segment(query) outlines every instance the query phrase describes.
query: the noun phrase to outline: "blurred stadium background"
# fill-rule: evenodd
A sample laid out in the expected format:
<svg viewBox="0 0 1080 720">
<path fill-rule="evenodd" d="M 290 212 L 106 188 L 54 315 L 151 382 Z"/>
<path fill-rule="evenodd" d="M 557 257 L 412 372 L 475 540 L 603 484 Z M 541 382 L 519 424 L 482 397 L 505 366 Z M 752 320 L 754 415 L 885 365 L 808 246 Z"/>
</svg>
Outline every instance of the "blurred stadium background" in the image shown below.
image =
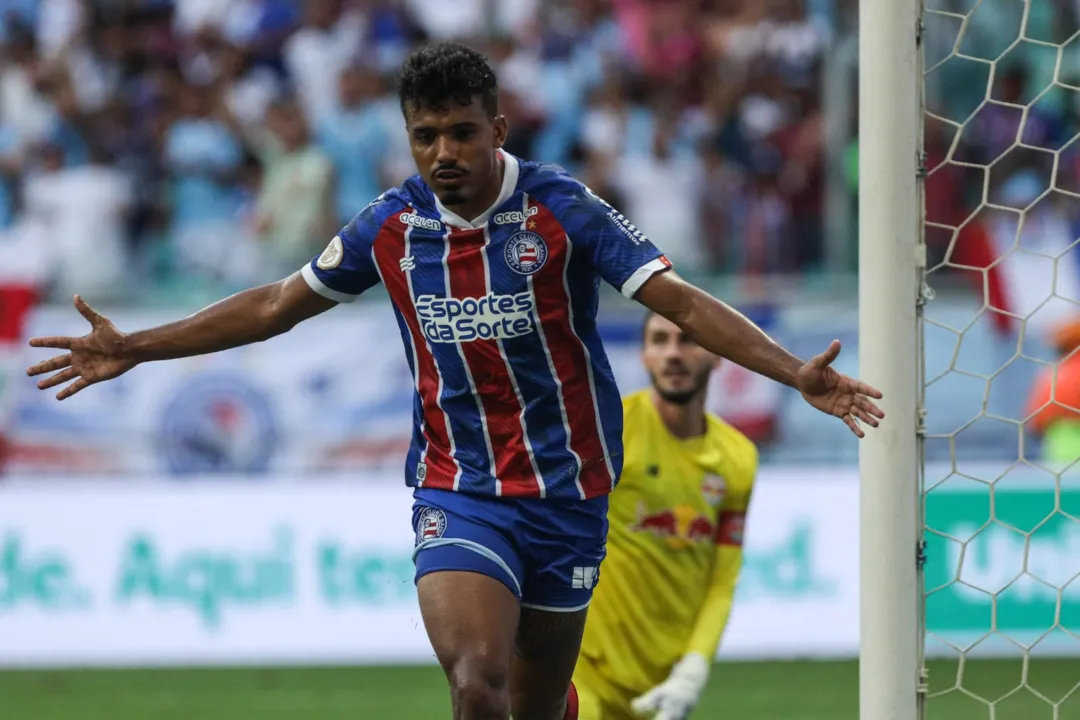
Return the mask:
<svg viewBox="0 0 1080 720">
<path fill-rule="evenodd" d="M 125 330 L 174 319 L 232 291 L 293 272 L 369 200 L 413 172 L 392 81 L 397 64 L 420 42 L 461 37 L 484 49 L 497 65 L 515 154 L 564 165 L 626 214 L 667 252 L 683 274 L 739 307 L 800 356 L 817 353 L 835 336 L 846 344 L 838 368 L 857 371 L 858 2 L 848 0 L 0 0 L 0 668 L 0 717 L 16 720 L 112 718 L 447 718 L 448 702 L 421 625 L 411 582 L 409 502 L 400 471 L 410 428 L 411 383 L 381 290 L 262 346 L 143 368 L 59 406 L 21 373 L 40 354 L 24 348 L 30 335 L 83 333 L 69 296 L 78 291 Z M 1080 120 L 1080 3 L 1069 0 L 931 0 L 926 30 L 927 239 L 935 297 L 926 334 L 928 462 L 927 614 L 932 718 L 1015 720 L 1080 718 L 1080 490 L 1055 476 L 1027 414 L 1040 373 L 1077 344 L 1066 331 L 1080 298 L 1080 152 L 1074 144 Z M 791 393 L 737 368 L 723 367 L 712 385 L 711 407 L 761 444 L 763 467 L 751 515 L 746 568 L 719 666 L 697 717 L 855 720 L 858 632 L 857 444 L 841 424 L 825 422 Z M 602 308 L 603 333 L 622 388 L 639 388 L 637 308 L 611 291 Z"/>
</svg>

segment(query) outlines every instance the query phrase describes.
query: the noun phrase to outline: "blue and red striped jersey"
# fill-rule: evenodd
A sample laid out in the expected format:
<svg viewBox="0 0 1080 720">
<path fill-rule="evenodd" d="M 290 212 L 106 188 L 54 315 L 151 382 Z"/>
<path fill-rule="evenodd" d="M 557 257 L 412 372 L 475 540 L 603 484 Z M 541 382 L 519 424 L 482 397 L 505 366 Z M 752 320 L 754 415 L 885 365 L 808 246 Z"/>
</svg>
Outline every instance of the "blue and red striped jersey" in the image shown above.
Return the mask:
<svg viewBox="0 0 1080 720">
<path fill-rule="evenodd" d="M 407 485 L 490 495 L 565 499 L 598 497 L 612 491 L 622 466 L 622 403 L 596 325 L 599 286 L 601 278 L 631 298 L 650 276 L 671 266 L 661 252 L 621 214 L 559 168 L 523 161 L 503 152 L 504 182 L 498 201 L 481 216 L 469 222 L 444 207 L 418 176 L 371 202 L 302 272 L 311 289 L 335 301 L 347 302 L 381 281 L 390 295 L 416 388 L 413 437 L 406 463 Z"/>
</svg>

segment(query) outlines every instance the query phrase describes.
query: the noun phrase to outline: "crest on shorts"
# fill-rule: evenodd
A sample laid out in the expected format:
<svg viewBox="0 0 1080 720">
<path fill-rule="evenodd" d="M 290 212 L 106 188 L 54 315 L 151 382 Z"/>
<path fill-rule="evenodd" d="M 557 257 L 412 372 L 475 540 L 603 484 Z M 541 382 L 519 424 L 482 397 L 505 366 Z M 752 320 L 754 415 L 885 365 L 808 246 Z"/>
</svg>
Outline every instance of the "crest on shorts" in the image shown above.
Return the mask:
<svg viewBox="0 0 1080 720">
<path fill-rule="evenodd" d="M 702 484 L 702 493 L 707 503 L 712 507 L 717 507 L 721 505 L 727 492 L 726 483 L 722 476 L 714 474 L 706 474 Z"/>
<path fill-rule="evenodd" d="M 443 536 L 445 532 L 447 524 L 447 520 L 445 514 L 442 510 L 435 508 L 428 507 L 423 509 L 417 521 L 416 534 L 416 544 L 419 545 L 425 542 L 439 538 Z"/>
<path fill-rule="evenodd" d="M 323 270 L 331 270 L 339 266 L 343 259 L 343 246 L 340 236 L 335 236 L 317 260 L 317 267 Z"/>
<path fill-rule="evenodd" d="M 505 259 L 509 267 L 516 272 L 523 275 L 532 275 L 541 269 L 548 259 L 548 250 L 544 241 L 539 235 L 531 232 L 521 232 L 512 236 L 507 242 L 505 248 Z"/>
</svg>

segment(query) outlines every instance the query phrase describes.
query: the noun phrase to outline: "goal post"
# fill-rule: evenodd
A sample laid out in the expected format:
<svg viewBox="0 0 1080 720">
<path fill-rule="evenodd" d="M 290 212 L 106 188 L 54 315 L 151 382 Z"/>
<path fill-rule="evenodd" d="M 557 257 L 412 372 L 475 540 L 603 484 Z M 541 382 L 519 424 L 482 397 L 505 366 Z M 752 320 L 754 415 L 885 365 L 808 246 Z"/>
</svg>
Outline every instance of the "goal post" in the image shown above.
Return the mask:
<svg viewBox="0 0 1080 720">
<path fill-rule="evenodd" d="M 918 439 L 921 353 L 917 306 L 925 257 L 922 240 L 920 162 L 922 108 L 919 46 L 920 0 L 861 0 L 859 10 L 859 365 L 861 378 L 882 390 L 887 419 L 860 443 L 860 631 L 859 672 L 860 720 L 914 720 L 919 717 L 920 649 L 922 644 L 921 597 L 918 575 L 921 455 Z"/>
</svg>

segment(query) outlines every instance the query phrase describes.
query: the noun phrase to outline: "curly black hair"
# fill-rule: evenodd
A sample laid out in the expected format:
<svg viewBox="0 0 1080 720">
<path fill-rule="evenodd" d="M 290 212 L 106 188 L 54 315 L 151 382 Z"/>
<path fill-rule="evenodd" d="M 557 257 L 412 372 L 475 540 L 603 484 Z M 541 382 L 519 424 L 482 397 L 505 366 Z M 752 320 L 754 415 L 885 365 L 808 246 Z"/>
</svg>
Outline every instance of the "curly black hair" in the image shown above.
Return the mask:
<svg viewBox="0 0 1080 720">
<path fill-rule="evenodd" d="M 409 109 L 426 108 L 442 111 L 448 109 L 452 105 L 469 106 L 475 96 L 479 96 L 483 107 L 490 118 L 496 117 L 498 113 L 499 90 L 496 75 L 485 57 L 476 50 L 457 43 L 440 43 L 421 48 L 412 54 L 403 64 L 399 80 L 399 95 L 402 112 L 407 116 Z"/>
</svg>

